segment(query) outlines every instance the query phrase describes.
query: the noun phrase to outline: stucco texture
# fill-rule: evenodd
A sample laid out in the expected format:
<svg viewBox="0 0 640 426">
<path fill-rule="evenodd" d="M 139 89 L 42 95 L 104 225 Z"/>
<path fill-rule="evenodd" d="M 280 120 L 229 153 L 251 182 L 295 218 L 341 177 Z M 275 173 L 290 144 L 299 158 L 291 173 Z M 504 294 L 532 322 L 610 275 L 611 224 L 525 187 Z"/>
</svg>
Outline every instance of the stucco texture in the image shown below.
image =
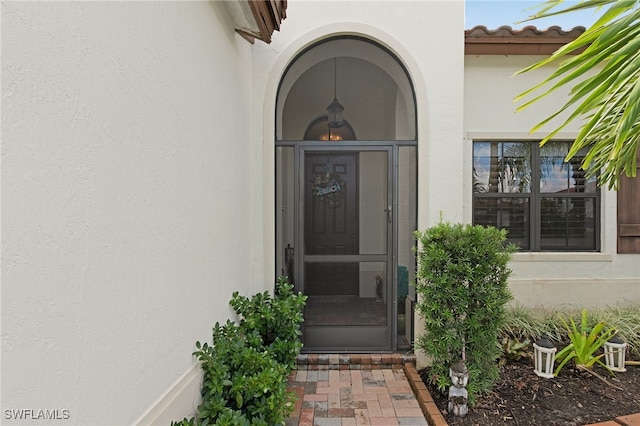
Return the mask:
<svg viewBox="0 0 640 426">
<path fill-rule="evenodd" d="M 68 410 L 67 424 L 131 424 L 195 363 L 191 356 L 196 340 L 209 340 L 212 324 L 230 317 L 228 301 L 234 289 L 247 294 L 263 290 L 263 281 L 255 282 L 247 265 L 263 245 L 250 234 L 250 172 L 246 162 L 250 148 L 247 117 L 250 113 L 251 79 L 250 45 L 236 35 L 220 2 L 2 2 L 2 409 Z M 3 424 L 15 423 L 3 410 Z"/>
</svg>

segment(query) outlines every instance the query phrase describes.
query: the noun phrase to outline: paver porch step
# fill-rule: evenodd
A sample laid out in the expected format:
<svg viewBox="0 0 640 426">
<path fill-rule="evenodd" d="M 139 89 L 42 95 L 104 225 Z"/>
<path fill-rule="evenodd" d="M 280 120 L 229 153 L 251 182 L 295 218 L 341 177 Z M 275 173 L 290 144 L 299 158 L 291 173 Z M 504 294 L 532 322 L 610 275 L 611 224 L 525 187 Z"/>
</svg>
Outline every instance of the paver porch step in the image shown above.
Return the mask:
<svg viewBox="0 0 640 426">
<path fill-rule="evenodd" d="M 300 354 L 297 358 L 297 366 L 298 370 L 361 370 L 392 369 L 394 368 L 402 369 L 404 364 L 411 363 L 415 364 L 415 354 L 410 354 L 389 353 L 387 354 Z"/>
</svg>

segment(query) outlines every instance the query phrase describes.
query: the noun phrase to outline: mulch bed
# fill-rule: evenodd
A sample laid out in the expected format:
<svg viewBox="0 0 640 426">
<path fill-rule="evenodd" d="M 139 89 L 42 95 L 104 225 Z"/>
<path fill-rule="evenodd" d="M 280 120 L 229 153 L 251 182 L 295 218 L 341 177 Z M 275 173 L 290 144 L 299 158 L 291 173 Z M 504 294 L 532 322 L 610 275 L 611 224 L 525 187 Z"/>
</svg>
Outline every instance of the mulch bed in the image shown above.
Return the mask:
<svg viewBox="0 0 640 426">
<path fill-rule="evenodd" d="M 418 372 L 449 425 L 474 425 L 483 426 L 504 425 L 529 426 L 552 425 L 583 425 L 611 420 L 616 417 L 640 412 L 640 366 L 627 366 L 627 371 L 618 373 L 613 378 L 603 367 L 596 367 L 594 371 L 622 390 L 617 389 L 605 383 L 587 372 L 565 367 L 556 378 L 548 379 L 538 377 L 533 371 L 533 359 L 527 359 L 508 364 L 500 369 L 501 378 L 490 394 L 480 396 L 466 417 L 457 417 L 447 413 L 447 397 L 430 384 L 428 378 L 428 368 Z"/>
</svg>

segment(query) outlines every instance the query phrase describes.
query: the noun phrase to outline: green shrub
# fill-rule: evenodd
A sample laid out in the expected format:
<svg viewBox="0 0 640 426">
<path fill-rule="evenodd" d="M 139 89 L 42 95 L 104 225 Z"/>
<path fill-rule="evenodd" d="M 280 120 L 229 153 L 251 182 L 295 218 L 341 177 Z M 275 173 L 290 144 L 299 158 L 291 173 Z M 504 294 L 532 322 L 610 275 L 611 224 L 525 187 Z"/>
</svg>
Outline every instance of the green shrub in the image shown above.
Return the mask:
<svg viewBox="0 0 640 426">
<path fill-rule="evenodd" d="M 211 424 L 221 424 L 225 419 L 234 420 L 235 424 L 240 424 L 245 420 L 253 424 L 275 425 L 283 423 L 292 405 L 291 398 L 286 389 L 286 382 L 288 371 L 287 366 L 281 364 L 263 347 L 260 335 L 255 332 L 245 333 L 239 326 L 229 321 L 223 326 L 216 324 L 213 330 L 213 346 L 197 343 L 198 350 L 194 354 L 201 363 L 204 373 L 202 391 L 203 402 L 198 409 L 197 419 L 202 425 Z"/>
<path fill-rule="evenodd" d="M 212 344 L 196 342 L 197 351 L 192 354 L 200 361 L 203 370 L 202 401 L 195 417 L 171 424 L 177 426 L 215 425 L 232 426 L 268 426 L 284 424 L 286 418 L 293 408 L 293 395 L 286 390 L 288 375 L 295 366 L 295 360 L 302 346 L 299 338 L 301 324 L 303 320 L 302 311 L 307 297 L 301 294 L 294 294 L 292 285 L 288 284 L 285 277 L 277 281 L 273 298 L 268 292 L 257 294 L 248 299 L 234 292 L 230 303 L 240 317 L 239 324 L 229 321 L 224 325 L 215 323 Z"/>
<path fill-rule="evenodd" d="M 273 355 L 278 362 L 287 366 L 292 370 L 295 366 L 296 357 L 302 347 L 300 339 L 300 326 L 303 320 L 302 310 L 306 302 L 307 296 L 293 293 L 293 285 L 288 284 L 286 278 L 279 278 L 276 284 L 274 298 L 267 292 L 255 294 L 251 299 L 240 295 L 234 291 L 230 304 L 241 318 L 240 323 L 240 328 L 247 333 L 254 331 L 261 336 L 263 344 Z"/>
<path fill-rule="evenodd" d="M 418 252 L 418 269 L 416 289 L 419 296 L 417 308 L 425 323 L 425 334 L 419 337 L 416 345 L 432 358 L 433 364 L 430 370 L 431 378 L 443 392 L 450 384 L 448 371 L 453 362 L 464 358 L 469 371 L 469 383 L 467 388 L 471 404 L 478 393 L 488 391 L 499 378 L 497 360 L 500 356 L 500 348 L 497 344 L 499 331 L 504 321 L 506 304 L 512 297 L 507 286 L 507 279 L 510 273 L 507 264 L 515 247 L 506 243 L 506 232 L 495 228 L 442 222 L 424 231 L 415 233 L 420 245 Z"/>
</svg>

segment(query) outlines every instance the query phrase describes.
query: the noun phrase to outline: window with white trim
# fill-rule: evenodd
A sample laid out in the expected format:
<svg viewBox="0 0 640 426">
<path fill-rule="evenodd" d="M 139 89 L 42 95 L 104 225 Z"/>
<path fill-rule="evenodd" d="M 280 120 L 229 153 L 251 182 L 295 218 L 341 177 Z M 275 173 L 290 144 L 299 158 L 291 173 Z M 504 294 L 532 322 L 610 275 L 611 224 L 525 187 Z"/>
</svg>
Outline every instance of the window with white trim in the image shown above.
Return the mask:
<svg viewBox="0 0 640 426">
<path fill-rule="evenodd" d="M 571 145 L 571 141 L 550 141 L 540 148 L 539 141 L 473 141 L 473 224 L 486 225 L 508 230 L 508 240 L 526 251 L 598 251 L 600 247 L 599 235 L 600 223 L 600 192 L 596 184 L 596 178 L 586 178 L 580 164 L 586 152 L 581 152 L 566 163 L 564 159 Z"/>
</svg>

